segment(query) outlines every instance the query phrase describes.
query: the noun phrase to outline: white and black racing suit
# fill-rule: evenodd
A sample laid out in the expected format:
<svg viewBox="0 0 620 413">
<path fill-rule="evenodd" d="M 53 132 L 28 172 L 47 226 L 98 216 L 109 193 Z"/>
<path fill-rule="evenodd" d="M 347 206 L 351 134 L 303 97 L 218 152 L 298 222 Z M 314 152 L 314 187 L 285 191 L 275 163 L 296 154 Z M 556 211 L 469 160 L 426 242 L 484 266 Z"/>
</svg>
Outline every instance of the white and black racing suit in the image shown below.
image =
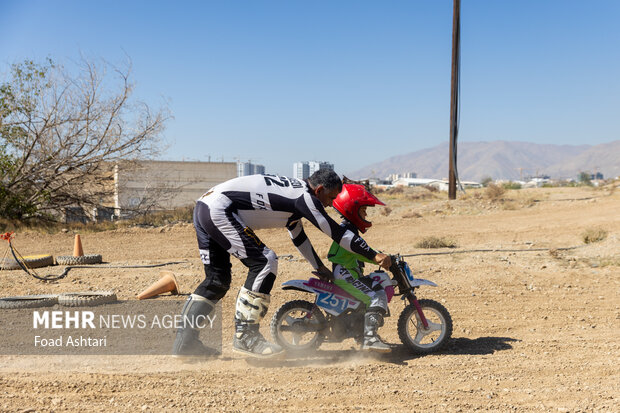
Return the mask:
<svg viewBox="0 0 620 413">
<path fill-rule="evenodd" d="M 312 193 L 306 181 L 274 175 L 252 175 L 233 179 L 215 186 L 198 200 L 194 212 L 194 225 L 196 230 L 201 259 L 204 265 L 206 277 L 194 293 L 211 300 L 218 300 L 226 294 L 231 282 L 230 254 L 240 259 L 250 270 L 244 288 L 269 295 L 277 274 L 277 255 L 263 244 L 253 231 L 254 229 L 286 227 L 294 244 L 315 270 L 322 264 L 304 231 L 301 219 L 305 218 L 344 248 L 373 260 L 377 254 L 361 237 L 339 225 L 329 217 L 321 203 Z"/>
</svg>

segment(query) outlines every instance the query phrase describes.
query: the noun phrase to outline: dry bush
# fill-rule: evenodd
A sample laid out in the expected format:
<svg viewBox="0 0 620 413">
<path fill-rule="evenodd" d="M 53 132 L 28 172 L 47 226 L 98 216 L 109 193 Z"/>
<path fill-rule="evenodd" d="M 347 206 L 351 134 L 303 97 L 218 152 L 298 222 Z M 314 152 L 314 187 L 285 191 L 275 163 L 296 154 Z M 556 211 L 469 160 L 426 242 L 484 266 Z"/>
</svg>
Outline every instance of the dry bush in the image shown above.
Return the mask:
<svg viewBox="0 0 620 413">
<path fill-rule="evenodd" d="M 620 267 L 620 259 L 619 257 L 615 257 L 611 256 L 613 257 L 601 257 L 601 259 L 599 263 L 599 267 L 604 267 L 611 266 Z"/>
<path fill-rule="evenodd" d="M 523 207 L 528 207 L 526 208 L 533 207 L 537 203 L 540 201 L 534 197 L 527 197 L 521 201 Z"/>
<path fill-rule="evenodd" d="M 497 201 L 503 199 L 503 195 L 505 194 L 505 188 L 501 186 L 497 185 L 493 183 L 490 183 L 487 187 L 485 191 L 485 195 L 487 199 L 494 201 Z"/>
<path fill-rule="evenodd" d="M 588 244 L 602 241 L 607 238 L 608 232 L 601 228 L 590 228 L 582 233 L 582 239 L 585 244 Z"/>
<path fill-rule="evenodd" d="M 380 209 L 380 214 L 384 216 L 389 216 L 392 211 L 392 209 L 390 207 L 386 206 Z"/>
<path fill-rule="evenodd" d="M 519 205 L 514 201 L 509 201 L 504 203 L 503 204 L 501 207 L 503 210 L 515 210 L 519 209 Z"/>
<path fill-rule="evenodd" d="M 432 200 L 442 197 L 439 193 L 432 192 L 424 187 L 416 187 L 396 186 L 398 187 L 393 187 L 386 190 L 381 194 L 381 198 L 394 199 L 404 200 L 411 201 L 417 201 Z"/>
<path fill-rule="evenodd" d="M 158 227 L 182 222 L 187 223 L 193 222 L 193 212 L 194 206 L 179 207 L 173 210 L 152 212 L 141 215 L 126 221 L 120 221 L 123 226 L 147 226 Z"/>
<path fill-rule="evenodd" d="M 18 233 L 26 231 L 34 231 L 40 233 L 53 234 L 61 232 L 80 233 L 88 233 L 108 231 L 114 230 L 118 228 L 126 228 L 135 226 L 158 227 L 172 224 L 183 223 L 191 223 L 193 220 L 193 206 L 186 206 L 177 208 L 173 210 L 152 212 L 143 214 L 130 219 L 122 220 L 81 223 L 77 222 L 71 223 L 63 223 L 49 220 L 31 219 L 25 221 L 0 219 L 0 232 L 13 231 Z"/>
<path fill-rule="evenodd" d="M 33 232 L 45 234 L 56 234 L 61 232 L 68 233 L 93 233 L 113 230 L 117 228 L 119 221 L 112 221 L 90 222 L 85 223 L 77 222 L 64 223 L 49 219 L 34 218 L 23 220 L 5 220 L 0 218 L 0 233 L 11 231 L 18 233 L 29 232 Z"/>
<path fill-rule="evenodd" d="M 456 248 L 457 244 L 455 240 L 440 237 L 432 236 L 427 236 L 420 241 L 414 246 L 417 248 L 423 248 L 427 249 L 436 248 Z"/>
<path fill-rule="evenodd" d="M 436 199 L 437 197 L 434 193 L 430 192 L 419 192 L 408 195 L 407 194 L 407 199 L 414 201 L 418 201 L 430 199 Z"/>
<path fill-rule="evenodd" d="M 390 188 L 385 191 L 388 195 L 396 194 L 400 194 L 404 192 L 404 187 L 402 186 L 396 186 L 391 188 Z"/>
<path fill-rule="evenodd" d="M 421 218 L 422 216 L 421 214 L 415 211 L 408 211 L 402 215 L 402 218 Z"/>
<path fill-rule="evenodd" d="M 459 196 L 460 201 L 461 200 L 480 200 L 484 198 L 484 190 L 480 189 L 467 189 L 469 190 L 465 193 Z"/>
</svg>

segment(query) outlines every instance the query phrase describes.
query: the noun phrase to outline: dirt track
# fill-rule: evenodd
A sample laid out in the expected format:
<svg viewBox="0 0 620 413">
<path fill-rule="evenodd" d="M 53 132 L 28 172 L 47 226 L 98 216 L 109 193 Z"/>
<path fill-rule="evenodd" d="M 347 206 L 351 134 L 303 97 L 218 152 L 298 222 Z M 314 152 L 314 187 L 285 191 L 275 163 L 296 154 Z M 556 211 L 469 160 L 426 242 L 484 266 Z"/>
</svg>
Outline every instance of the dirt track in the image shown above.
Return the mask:
<svg viewBox="0 0 620 413">
<path fill-rule="evenodd" d="M 418 296 L 440 300 L 450 311 L 454 321 L 453 339 L 442 353 L 418 358 L 406 353 L 399 345 L 390 356 L 366 357 L 354 350 L 354 341 L 323 346 L 317 354 L 307 358 L 251 363 L 233 357 L 230 346 L 235 295 L 244 278 L 242 265 L 233 259 L 233 287 L 224 301 L 224 355 L 218 360 L 186 365 L 168 356 L 0 356 L 0 411 L 302 411 L 533 411 L 620 411 L 620 191 L 567 188 L 511 191 L 507 201 L 493 202 L 472 195 L 450 202 L 416 192 L 407 196 L 383 197 L 393 210 L 387 217 L 372 210 L 373 227 L 365 237 L 374 248 L 405 254 L 452 252 L 444 255 L 420 255 L 407 259 L 419 276 L 439 283 L 439 289 L 423 288 Z M 192 227 L 188 223 L 161 228 L 131 229 L 81 234 L 85 253 L 102 253 L 105 263 L 130 265 L 182 261 L 186 263 L 165 267 L 177 272 L 183 293 L 189 293 L 203 279 Z M 18 271 L 0 271 L 1 295 L 104 289 L 115 289 L 120 299 L 131 299 L 159 276 L 159 269 L 92 269 L 73 269 L 64 280 L 46 285 Z M 19 233 L 14 243 L 23 254 L 71 255 L 74 234 Z M 258 231 L 261 239 L 279 255 L 298 255 L 284 230 Z M 280 260 L 278 282 L 308 276 L 309 266 L 303 261 Z M 417 241 L 428 235 L 453 238 L 459 244 L 457 250 L 424 250 L 413 247 Z M 379 333 L 388 341 L 398 345 L 395 323 L 402 306 L 399 300 L 391 306 L 393 315 Z M 596 226 L 609 231 L 603 242 L 584 245 L 580 234 Z M 303 295 L 274 288 L 268 319 L 283 302 Z M 307 231 L 321 257 L 325 255 L 330 241 L 307 224 Z M 49 267 L 41 273 L 60 273 L 59 267 Z M 465 250 L 496 250 L 461 253 Z M 568 251 L 554 249 L 579 246 Z"/>
</svg>

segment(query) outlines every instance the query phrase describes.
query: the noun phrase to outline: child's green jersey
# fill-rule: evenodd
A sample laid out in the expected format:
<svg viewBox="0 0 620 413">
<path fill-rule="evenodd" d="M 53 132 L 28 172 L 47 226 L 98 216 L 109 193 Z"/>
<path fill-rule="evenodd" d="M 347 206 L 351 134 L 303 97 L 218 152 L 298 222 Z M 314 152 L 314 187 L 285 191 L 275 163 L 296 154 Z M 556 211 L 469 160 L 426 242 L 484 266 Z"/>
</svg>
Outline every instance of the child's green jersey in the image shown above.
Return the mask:
<svg viewBox="0 0 620 413">
<path fill-rule="evenodd" d="M 354 279 L 358 279 L 364 275 L 363 272 L 364 263 L 374 263 L 374 261 L 355 253 L 348 251 L 335 242 L 333 242 L 328 253 L 328 260 L 334 265 L 340 265 L 349 272 Z M 370 297 L 365 294 L 344 279 L 339 277 L 338 274 L 335 274 L 335 279 L 334 283 L 356 298 L 368 305 L 370 302 Z M 340 225 L 353 232 L 358 236 L 358 229 L 346 219 Z"/>
</svg>

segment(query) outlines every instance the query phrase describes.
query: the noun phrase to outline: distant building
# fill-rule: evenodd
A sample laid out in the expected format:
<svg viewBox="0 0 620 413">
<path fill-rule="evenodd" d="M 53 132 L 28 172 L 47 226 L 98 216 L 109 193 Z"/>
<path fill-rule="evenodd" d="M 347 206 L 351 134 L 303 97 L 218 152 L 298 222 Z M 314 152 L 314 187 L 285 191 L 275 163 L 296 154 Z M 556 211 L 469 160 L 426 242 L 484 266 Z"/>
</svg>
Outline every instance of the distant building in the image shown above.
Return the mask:
<svg viewBox="0 0 620 413">
<path fill-rule="evenodd" d="M 441 191 L 448 191 L 449 183 L 445 180 L 435 179 L 413 178 L 400 178 L 393 182 L 393 186 L 406 186 L 410 187 L 421 186 L 431 186 L 436 188 Z M 465 188 L 480 188 L 483 186 L 480 183 L 471 181 L 461 181 L 460 184 Z"/>
<path fill-rule="evenodd" d="M 312 175 L 315 171 L 327 169 L 330 170 L 334 170 L 334 165 L 328 162 L 307 161 L 303 162 L 298 162 L 294 163 L 293 170 L 293 177 L 297 179 L 306 179 Z"/>
<path fill-rule="evenodd" d="M 388 179 L 372 178 L 368 178 L 369 185 L 372 187 L 376 187 L 386 189 L 390 187 L 392 187 L 392 181 Z"/>
<path fill-rule="evenodd" d="M 442 180 L 436 179 L 411 178 L 410 178 L 400 178 L 391 182 L 395 186 L 407 186 L 411 187 L 418 186 L 425 186 L 429 185 L 434 186 L 439 186 L 442 182 Z"/>
<path fill-rule="evenodd" d="M 237 175 L 238 177 L 257 174 L 265 174 L 265 168 L 263 165 L 255 164 L 248 162 L 237 162 Z"/>
<path fill-rule="evenodd" d="M 308 162 L 295 162 L 293 168 L 293 177 L 297 179 L 305 179 L 309 177 L 309 167 Z"/>
<path fill-rule="evenodd" d="M 413 172 L 405 172 L 407 173 L 395 174 L 390 174 L 386 179 L 393 182 L 401 178 L 417 178 L 417 173 Z"/>
<path fill-rule="evenodd" d="M 519 183 L 524 188 L 528 188 L 541 187 L 552 182 L 550 178 L 547 176 L 543 176 L 545 177 L 534 177 L 527 180 L 527 182 L 516 182 Z"/>
<path fill-rule="evenodd" d="M 198 198 L 214 186 L 235 177 L 237 170 L 235 162 L 189 162 L 167 161 L 121 161 L 117 163 L 110 163 L 105 170 L 93 178 L 92 183 L 84 186 L 84 191 L 97 191 L 101 193 L 97 206 L 71 205 L 58 212 L 58 218 L 64 222 L 97 222 L 128 218 L 136 215 L 154 211 L 171 210 L 181 207 L 193 206 Z"/>
<path fill-rule="evenodd" d="M 141 161 L 134 164 L 118 163 L 114 171 L 114 197 L 113 204 L 104 206 L 113 206 L 115 218 L 123 218 L 133 215 L 136 211 L 152 210 L 169 210 L 180 207 L 193 205 L 198 198 L 214 186 L 235 177 L 236 173 L 236 164 L 232 162 L 187 162 L 165 161 Z"/>
</svg>

